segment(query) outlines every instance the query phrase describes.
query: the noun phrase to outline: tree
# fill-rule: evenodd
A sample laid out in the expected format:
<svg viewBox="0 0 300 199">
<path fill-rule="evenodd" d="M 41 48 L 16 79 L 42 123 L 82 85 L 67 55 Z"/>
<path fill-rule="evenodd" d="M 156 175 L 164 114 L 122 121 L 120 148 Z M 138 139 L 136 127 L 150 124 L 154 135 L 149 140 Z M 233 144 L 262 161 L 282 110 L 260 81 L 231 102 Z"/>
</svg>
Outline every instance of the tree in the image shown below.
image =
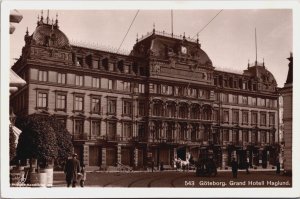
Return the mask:
<svg viewBox="0 0 300 199">
<path fill-rule="evenodd" d="M 16 155 L 16 148 L 15 143 L 16 137 L 11 126 L 9 128 L 9 153 L 10 161 L 11 163 L 14 159 Z"/>
<path fill-rule="evenodd" d="M 22 130 L 22 133 L 20 134 L 19 141 L 17 148 L 17 158 L 23 160 L 32 158 L 36 158 L 42 165 L 46 166 L 46 163 L 51 160 L 55 160 L 57 162 L 61 162 L 61 160 L 65 160 L 72 152 L 72 143 L 71 136 L 61 123 L 53 116 L 32 114 L 28 116 L 17 118 L 16 126 Z"/>
<path fill-rule="evenodd" d="M 54 116 L 52 116 L 48 118 L 48 120 L 50 123 L 55 132 L 57 141 L 58 149 L 58 155 L 56 159 L 56 163 L 59 167 L 69 156 L 71 156 L 73 150 L 72 137 L 61 121 L 57 120 L 58 119 Z"/>
</svg>

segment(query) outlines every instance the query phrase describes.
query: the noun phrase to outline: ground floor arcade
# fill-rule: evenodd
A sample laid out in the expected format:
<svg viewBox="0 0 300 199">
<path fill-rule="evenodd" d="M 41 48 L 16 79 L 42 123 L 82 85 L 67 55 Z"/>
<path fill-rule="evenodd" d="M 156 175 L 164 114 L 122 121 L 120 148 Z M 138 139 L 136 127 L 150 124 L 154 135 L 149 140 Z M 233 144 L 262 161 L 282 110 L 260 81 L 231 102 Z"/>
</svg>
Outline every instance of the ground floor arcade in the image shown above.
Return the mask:
<svg viewBox="0 0 300 199">
<path fill-rule="evenodd" d="M 164 143 L 160 144 L 156 144 L 112 143 L 97 143 L 87 142 L 83 143 L 74 143 L 74 150 L 79 156 L 80 162 L 88 167 L 86 168 L 103 169 L 107 169 L 105 168 L 121 165 L 125 165 L 137 170 L 142 170 L 147 168 L 153 161 L 155 168 L 162 164 L 167 168 L 174 169 L 174 160 L 179 158 L 182 160 L 186 160 L 189 156 L 191 164 L 199 159 L 209 157 L 214 159 L 218 168 L 221 169 L 229 169 L 233 158 L 235 158 L 239 165 L 240 169 L 243 169 L 248 161 L 251 168 L 270 168 L 275 167 L 279 153 L 277 148 L 273 146 L 269 146 L 259 147 L 251 145 L 242 147 L 230 145 L 224 146 L 215 146 L 177 145 L 168 144 Z"/>
</svg>

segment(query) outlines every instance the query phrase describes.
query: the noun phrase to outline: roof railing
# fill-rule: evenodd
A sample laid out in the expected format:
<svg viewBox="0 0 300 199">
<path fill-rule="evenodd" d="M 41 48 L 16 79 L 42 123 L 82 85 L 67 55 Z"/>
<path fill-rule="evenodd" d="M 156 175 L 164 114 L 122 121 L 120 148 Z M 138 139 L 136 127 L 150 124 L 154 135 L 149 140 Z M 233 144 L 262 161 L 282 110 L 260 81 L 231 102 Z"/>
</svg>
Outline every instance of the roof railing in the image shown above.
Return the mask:
<svg viewBox="0 0 300 199">
<path fill-rule="evenodd" d="M 146 35 L 142 35 L 142 37 L 138 38 L 137 41 L 139 42 L 145 39 L 154 34 L 167 37 L 172 38 L 183 40 L 184 36 L 185 35 L 177 35 L 173 34 L 163 31 L 154 30 L 150 32 L 146 32 L 148 33 Z M 197 39 L 193 39 L 189 37 L 185 36 L 185 38 L 187 41 L 197 43 Z"/>
<path fill-rule="evenodd" d="M 73 47 L 74 46 L 80 47 L 87 48 L 95 50 L 105 51 L 106 52 L 118 54 L 125 55 L 129 55 L 130 53 L 130 51 L 125 49 L 121 49 L 116 53 L 118 49 L 111 46 L 109 46 L 101 45 L 97 43 L 91 43 L 83 41 L 71 40 L 70 39 L 70 43 Z"/>
</svg>

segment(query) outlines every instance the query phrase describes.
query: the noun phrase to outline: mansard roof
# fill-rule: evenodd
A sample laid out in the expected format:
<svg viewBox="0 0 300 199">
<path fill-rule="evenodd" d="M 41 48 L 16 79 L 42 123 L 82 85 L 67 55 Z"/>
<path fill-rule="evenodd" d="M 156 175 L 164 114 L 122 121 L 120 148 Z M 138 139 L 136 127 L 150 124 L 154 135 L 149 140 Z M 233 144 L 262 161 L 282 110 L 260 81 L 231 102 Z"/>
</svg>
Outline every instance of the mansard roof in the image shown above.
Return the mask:
<svg viewBox="0 0 300 199">
<path fill-rule="evenodd" d="M 144 56 L 151 55 L 163 59 L 167 59 L 170 57 L 178 57 L 191 59 L 197 61 L 201 65 L 212 66 L 212 62 L 206 52 L 202 50 L 198 39 L 196 40 L 189 38 L 185 37 L 185 35 L 181 36 L 177 36 L 163 32 L 158 32 L 160 31 L 153 30 L 153 32 L 149 33 L 144 37 L 137 41 L 133 48 L 131 55 L 140 56 Z"/>
</svg>

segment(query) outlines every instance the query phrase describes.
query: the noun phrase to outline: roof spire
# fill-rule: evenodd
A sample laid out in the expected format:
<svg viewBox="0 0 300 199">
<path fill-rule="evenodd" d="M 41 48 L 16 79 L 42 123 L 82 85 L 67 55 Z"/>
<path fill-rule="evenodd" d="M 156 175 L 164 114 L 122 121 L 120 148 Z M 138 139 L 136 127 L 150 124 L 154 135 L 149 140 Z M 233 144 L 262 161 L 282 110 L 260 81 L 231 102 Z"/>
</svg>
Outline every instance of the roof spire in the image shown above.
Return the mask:
<svg viewBox="0 0 300 199">
<path fill-rule="evenodd" d="M 138 32 L 136 35 L 136 44 L 138 41 Z"/>
<path fill-rule="evenodd" d="M 263 67 L 265 67 L 264 57 L 263 60 Z"/>
<path fill-rule="evenodd" d="M 257 40 L 256 31 L 256 27 L 255 29 L 255 50 L 256 54 L 255 65 L 257 65 Z"/>
<path fill-rule="evenodd" d="M 28 27 L 27 25 L 26 32 L 26 36 L 30 35 L 29 34 Z"/>
<path fill-rule="evenodd" d="M 41 10 L 41 16 L 40 21 L 43 22 L 43 10 Z"/>
<path fill-rule="evenodd" d="M 54 22 L 53 18 L 51 21 L 51 30 L 53 31 Z"/>
<path fill-rule="evenodd" d="M 250 60 L 248 58 L 248 70 L 250 66 Z"/>
<path fill-rule="evenodd" d="M 56 17 L 55 24 L 57 27 L 58 23 L 58 13 L 56 13 Z"/>
<path fill-rule="evenodd" d="M 49 23 L 49 8 L 47 11 L 47 16 L 46 21 L 48 25 Z"/>
<path fill-rule="evenodd" d="M 153 33 L 155 33 L 155 21 L 153 24 Z"/>
<path fill-rule="evenodd" d="M 197 41 L 196 39 L 198 45 L 199 43 L 199 33 L 197 33 Z"/>
</svg>

